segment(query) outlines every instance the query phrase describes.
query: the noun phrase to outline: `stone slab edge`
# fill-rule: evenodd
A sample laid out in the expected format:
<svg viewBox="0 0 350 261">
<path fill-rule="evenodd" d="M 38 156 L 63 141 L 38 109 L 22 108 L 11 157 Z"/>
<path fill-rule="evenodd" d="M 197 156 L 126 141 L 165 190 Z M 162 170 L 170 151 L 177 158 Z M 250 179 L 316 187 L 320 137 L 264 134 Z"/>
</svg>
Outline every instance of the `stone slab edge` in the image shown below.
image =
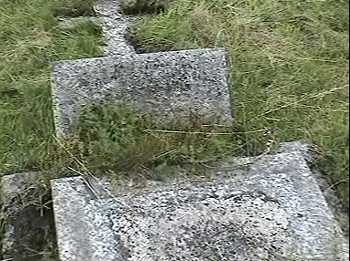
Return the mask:
<svg viewBox="0 0 350 261">
<path fill-rule="evenodd" d="M 115 242 L 110 231 L 108 221 L 104 220 L 101 212 L 101 223 L 94 223 L 94 217 L 100 213 L 97 208 L 91 212 L 90 204 L 89 202 L 96 198 L 87 184 L 85 179 L 81 177 L 72 177 L 63 179 L 51 180 L 53 202 L 54 206 L 54 212 L 59 253 L 61 261 L 99 260 L 95 257 L 100 255 L 101 249 L 108 249 L 113 248 Z M 113 251 L 106 256 L 105 261 L 111 260 L 118 261 L 115 257 L 115 253 Z"/>
<path fill-rule="evenodd" d="M 296 260 L 348 260 L 349 253 L 348 242 L 343 236 L 341 229 L 328 205 L 315 177 L 307 165 L 302 154 L 295 151 L 294 152 L 271 155 L 260 158 L 249 167 L 249 171 L 243 175 L 235 170 L 231 172 L 234 189 L 249 191 L 256 191 L 265 195 L 273 201 L 279 202 L 280 206 L 288 213 L 290 225 L 289 225 L 296 241 L 296 246 L 295 253 L 292 253 Z M 102 212 L 108 213 L 109 209 L 113 214 L 123 202 L 133 202 L 136 195 L 130 194 L 116 200 L 94 201 L 94 202 Z M 172 191 L 177 191 L 177 195 L 180 195 L 179 190 L 187 186 L 184 184 L 175 184 Z M 147 192 L 141 202 L 147 203 Z M 170 191 L 166 187 L 158 190 Z M 156 189 L 149 194 L 157 193 Z"/>
<path fill-rule="evenodd" d="M 317 181 L 320 188 L 327 202 L 329 207 L 342 229 L 347 240 L 349 239 L 349 216 L 347 211 L 344 207 L 336 192 L 325 175 L 323 174 L 314 166 L 319 156 L 318 148 L 314 145 L 311 144 L 304 141 L 298 140 L 299 141 L 285 142 L 281 143 L 279 149 L 276 151 L 279 153 L 284 153 L 297 152 L 301 154 L 310 167 L 311 172 L 312 171 L 313 175 Z"/>
<path fill-rule="evenodd" d="M 15 230 L 14 219 L 18 212 L 20 211 L 21 207 L 16 201 L 16 197 L 24 194 L 26 189 L 27 189 L 28 185 L 32 183 L 37 173 L 23 173 L 19 174 L 15 174 L 7 175 L 1 177 L 0 189 L 1 203 L 1 218 L 4 225 L 4 231 L 2 245 L 2 254 L 4 258 L 12 258 L 14 254 L 15 250 Z"/>
</svg>

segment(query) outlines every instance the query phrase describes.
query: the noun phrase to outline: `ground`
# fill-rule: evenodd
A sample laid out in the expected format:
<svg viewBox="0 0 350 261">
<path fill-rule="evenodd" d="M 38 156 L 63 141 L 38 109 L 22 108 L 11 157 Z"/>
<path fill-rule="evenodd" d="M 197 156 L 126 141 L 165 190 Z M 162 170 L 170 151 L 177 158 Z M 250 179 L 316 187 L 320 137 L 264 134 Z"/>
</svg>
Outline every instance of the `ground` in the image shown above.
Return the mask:
<svg viewBox="0 0 350 261">
<path fill-rule="evenodd" d="M 140 130 L 140 124 L 127 114 L 122 126 L 109 126 L 114 119 L 108 108 L 102 113 L 85 115 L 85 120 L 95 116 L 100 120 L 95 129 L 103 129 L 93 139 L 82 131 L 73 139 L 64 144 L 57 142 L 54 136 L 50 95 L 50 61 L 100 56 L 102 51 L 98 48 L 102 41 L 99 29 L 92 24 L 86 23 L 73 30 L 63 30 L 58 27 L 59 17 L 65 15 L 74 16 L 91 14 L 92 1 L 24 0 L 0 0 L 0 173 L 10 173 L 34 170 L 62 171 L 62 166 L 79 168 L 83 165 L 94 170 L 101 169 L 106 173 L 117 173 L 121 170 L 115 168 L 123 161 L 126 168 L 145 165 L 162 167 L 166 164 L 187 161 L 206 161 L 233 148 L 235 155 L 254 155 L 262 152 L 273 143 L 300 139 L 316 144 L 321 154 L 317 165 L 327 176 L 347 206 L 348 199 L 348 73 L 348 0 L 307 1 L 207 0 L 203 1 L 179 0 L 171 7 L 157 15 L 143 19 L 134 30 L 133 40 L 144 51 L 154 51 L 204 47 L 224 47 L 229 50 L 232 70 L 231 74 L 235 122 L 234 133 L 228 138 L 214 138 L 197 134 L 182 134 L 187 138 L 150 134 Z M 139 151 L 139 142 L 149 142 L 145 148 L 158 148 L 151 157 L 145 155 L 148 149 Z M 115 139 L 116 131 L 122 131 L 125 144 Z M 89 125 L 92 121 L 84 121 L 82 128 L 88 127 L 93 130 Z M 207 147 L 202 148 L 203 139 L 209 142 Z M 123 149 L 121 154 L 116 146 L 121 145 Z M 139 157 L 133 158 L 128 155 L 135 155 L 136 149 Z M 156 137 L 150 143 L 149 136 Z"/>
</svg>

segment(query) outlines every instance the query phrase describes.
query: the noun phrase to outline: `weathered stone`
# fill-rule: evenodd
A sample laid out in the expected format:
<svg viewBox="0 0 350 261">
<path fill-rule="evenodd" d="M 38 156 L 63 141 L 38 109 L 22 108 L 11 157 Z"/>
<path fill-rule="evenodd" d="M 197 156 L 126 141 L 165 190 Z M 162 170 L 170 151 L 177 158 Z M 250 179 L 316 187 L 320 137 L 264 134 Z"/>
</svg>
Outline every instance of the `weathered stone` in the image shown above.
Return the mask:
<svg viewBox="0 0 350 261">
<path fill-rule="evenodd" d="M 174 1 L 175 0 L 121 0 L 121 5 L 124 12 L 132 14 L 137 13 L 135 14 L 142 12 L 155 12 L 169 7 L 170 3 Z"/>
<path fill-rule="evenodd" d="M 46 204 L 50 195 L 49 191 L 45 191 L 38 185 L 40 173 L 20 173 L 16 174 L 8 175 L 2 177 L 0 190 L 1 194 L 1 206 L 0 219 L 3 226 L 3 233 L 1 245 L 2 258 L 10 260 L 25 260 L 29 261 L 48 260 L 48 256 L 53 253 L 55 238 L 52 212 L 49 204 Z M 50 250 L 49 254 L 46 252 Z"/>
<path fill-rule="evenodd" d="M 328 205 L 335 217 L 343 231 L 344 234 L 347 238 L 349 235 L 349 222 L 348 211 L 343 205 L 341 201 L 338 197 L 336 192 L 333 186 L 329 182 L 329 176 L 322 174 L 317 167 L 317 161 L 320 155 L 317 147 L 309 143 L 301 141 L 294 141 L 292 142 L 285 142 L 281 143 L 278 152 L 282 153 L 283 152 L 287 153 L 294 152 L 299 152 L 304 158 L 309 165 L 314 177 L 315 177 L 322 192 L 326 200 Z"/>
<path fill-rule="evenodd" d="M 314 177 L 300 153 L 292 152 L 259 158 L 247 169 L 234 167 L 212 170 L 209 178 L 202 181 L 186 180 L 179 182 L 151 182 L 143 188 L 130 188 L 122 193 L 117 193 L 112 199 L 100 199 L 89 192 L 81 178 L 52 181 L 56 222 L 61 260 L 127 261 L 178 260 L 233 260 L 237 261 L 284 260 L 347 260 L 348 252 L 347 243 L 324 198 Z M 74 210 L 77 205 L 80 209 L 78 216 Z M 74 234 L 77 228 L 81 231 L 80 236 Z M 81 203 L 74 204 L 77 199 Z"/>
<path fill-rule="evenodd" d="M 199 118 L 204 123 L 232 125 L 232 119 L 228 81 L 228 64 L 225 51 L 221 49 L 199 49 L 193 50 L 136 55 L 132 56 L 95 58 L 75 61 L 64 61 L 55 63 L 53 70 L 53 99 L 57 136 L 67 136 L 77 122 L 81 105 L 100 104 L 111 102 L 129 105 L 140 112 L 151 114 L 159 125 L 167 125 L 173 122 L 188 124 L 195 118 Z"/>
<path fill-rule="evenodd" d="M 101 20 L 101 24 L 103 29 L 104 37 L 106 45 L 104 49 L 104 53 L 106 56 L 117 55 L 128 55 L 136 53 L 132 45 L 128 41 L 126 36 L 130 23 L 132 20 L 131 18 L 122 14 L 120 0 L 98 0 L 94 8 L 97 15 Z"/>
</svg>

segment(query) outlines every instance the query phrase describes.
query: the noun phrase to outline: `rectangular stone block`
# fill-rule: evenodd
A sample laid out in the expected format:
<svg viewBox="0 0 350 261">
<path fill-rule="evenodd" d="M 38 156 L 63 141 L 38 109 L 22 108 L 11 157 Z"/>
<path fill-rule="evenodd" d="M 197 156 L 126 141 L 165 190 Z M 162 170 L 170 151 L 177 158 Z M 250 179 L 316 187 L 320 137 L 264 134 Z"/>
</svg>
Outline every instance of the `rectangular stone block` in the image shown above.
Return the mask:
<svg viewBox="0 0 350 261">
<path fill-rule="evenodd" d="M 198 180 L 194 178 L 175 182 L 150 182 L 142 188 L 129 187 L 128 191 L 121 192 L 109 199 L 91 199 L 91 195 L 81 188 L 84 183 L 81 178 L 57 180 L 52 182 L 53 196 L 58 240 L 60 248 L 60 257 L 62 261 L 156 261 L 174 261 L 178 260 L 189 261 L 216 260 L 251 261 L 266 260 L 272 261 L 289 260 L 303 261 L 308 260 L 348 260 L 348 250 L 347 241 L 343 238 L 341 229 L 329 208 L 317 182 L 300 153 L 292 152 L 272 155 L 254 159 L 249 168 L 239 168 L 233 163 L 226 162 L 224 167 L 211 170 L 207 179 Z"/>
<path fill-rule="evenodd" d="M 57 136 L 65 136 L 70 133 L 76 124 L 79 117 L 81 106 L 95 104 L 102 104 L 110 102 L 128 105 L 140 112 L 152 115 L 158 124 L 162 126 L 167 126 L 172 123 L 188 124 L 194 118 L 200 118 L 204 124 L 223 124 L 231 127 L 233 121 L 231 112 L 228 75 L 229 69 L 227 54 L 224 49 L 198 49 L 190 50 L 125 56 L 118 56 L 57 62 L 53 65 L 52 88 L 53 102 Z"/>
<path fill-rule="evenodd" d="M 98 0 L 94 7 L 95 12 L 100 19 L 103 30 L 104 38 L 106 45 L 104 49 L 104 53 L 106 56 L 115 55 L 126 55 L 135 53 L 134 47 L 127 41 L 126 37 L 130 23 L 132 19 L 130 17 L 123 15 L 121 8 L 121 4 L 119 0 Z"/>
</svg>

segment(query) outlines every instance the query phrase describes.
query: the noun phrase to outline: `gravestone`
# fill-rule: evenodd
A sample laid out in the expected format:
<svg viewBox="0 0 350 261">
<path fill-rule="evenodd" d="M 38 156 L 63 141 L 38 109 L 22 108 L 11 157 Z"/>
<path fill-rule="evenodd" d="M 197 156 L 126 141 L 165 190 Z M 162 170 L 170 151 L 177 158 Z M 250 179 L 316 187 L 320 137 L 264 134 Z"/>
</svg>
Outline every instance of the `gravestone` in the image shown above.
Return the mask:
<svg viewBox="0 0 350 261">
<path fill-rule="evenodd" d="M 197 49 L 191 50 L 136 55 L 130 56 L 118 56 L 58 62 L 53 65 L 53 77 L 52 91 L 57 135 L 62 137 L 69 135 L 77 122 L 81 106 L 94 104 L 117 103 L 129 105 L 140 112 L 148 114 L 161 126 L 166 126 L 174 122 L 186 125 L 190 123 L 193 118 L 199 118 L 203 123 L 212 124 L 224 124 L 231 127 L 232 119 L 229 90 L 227 53 L 222 49 Z"/>
<path fill-rule="evenodd" d="M 249 167 L 239 168 L 229 162 L 209 172 L 206 180 L 191 179 L 173 182 L 150 182 L 142 188 L 132 187 L 109 198 L 105 194 L 100 197 L 91 191 L 82 177 L 71 178 L 52 181 L 53 195 L 59 250 L 61 260 L 127 261 L 182 260 L 186 261 L 215 260 L 255 261 L 267 260 L 271 261 L 288 260 L 347 260 L 348 252 L 347 243 L 314 177 L 301 154 L 296 152 L 291 152 L 257 158 Z"/>
</svg>

